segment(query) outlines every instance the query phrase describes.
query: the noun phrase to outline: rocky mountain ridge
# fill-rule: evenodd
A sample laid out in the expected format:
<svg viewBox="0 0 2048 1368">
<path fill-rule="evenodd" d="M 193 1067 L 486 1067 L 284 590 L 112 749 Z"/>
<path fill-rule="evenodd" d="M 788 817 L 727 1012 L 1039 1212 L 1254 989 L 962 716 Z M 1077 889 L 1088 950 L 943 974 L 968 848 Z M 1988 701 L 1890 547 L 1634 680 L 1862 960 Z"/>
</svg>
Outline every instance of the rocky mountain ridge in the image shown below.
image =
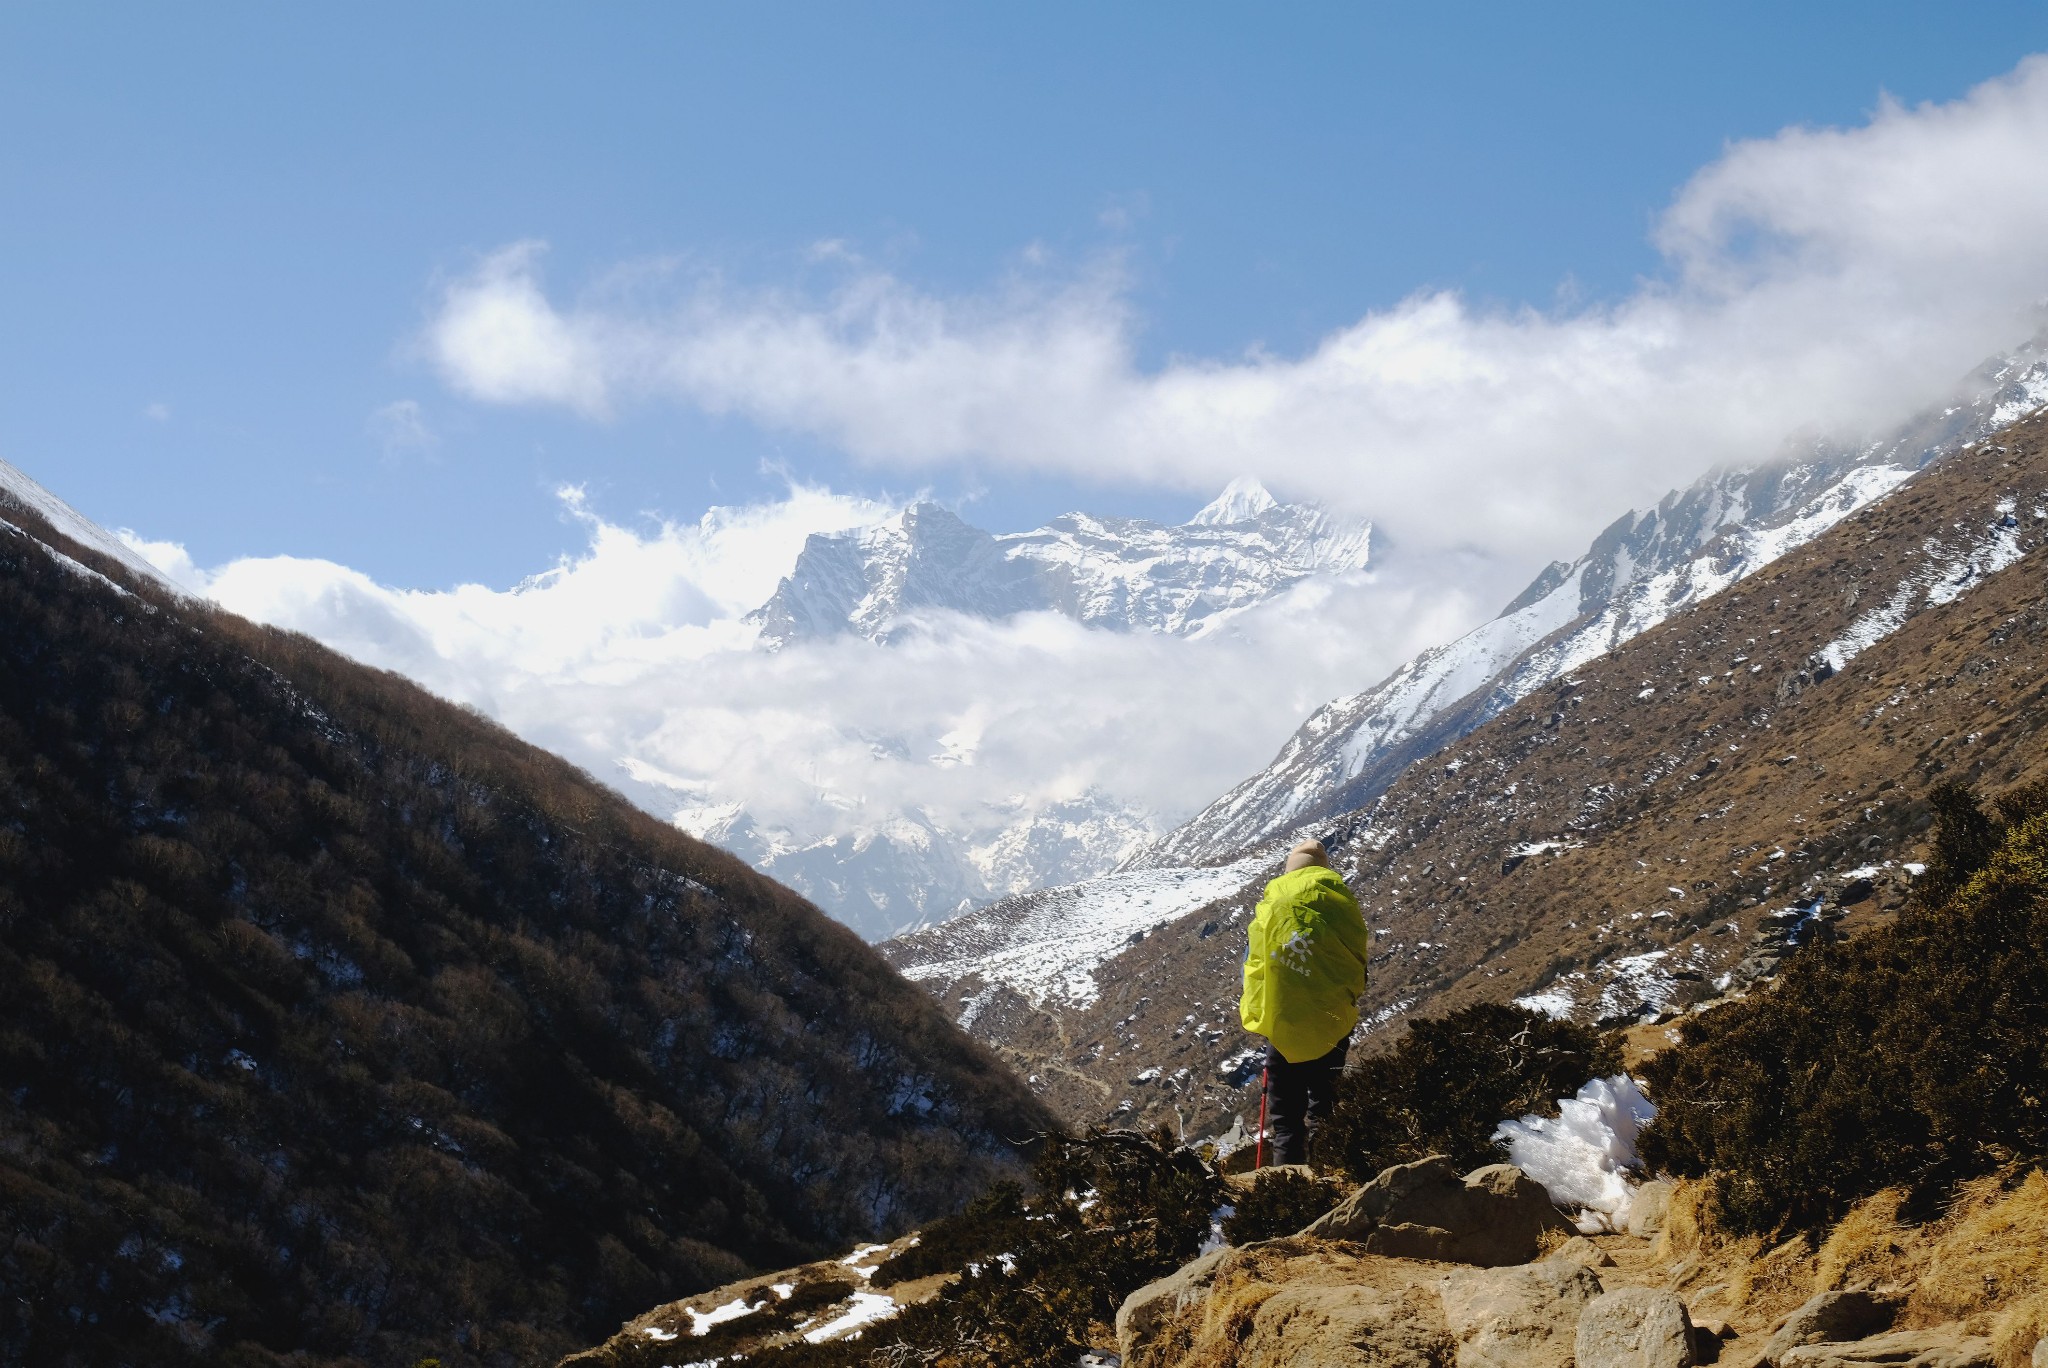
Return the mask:
<svg viewBox="0 0 2048 1368">
<path fill-rule="evenodd" d="M 1554 562 L 1495 619 L 1454 642 L 1425 652 L 1370 689 L 1334 700 L 1308 718 L 1271 764 L 1133 859 L 1136 865 L 1159 867 L 1226 860 L 1329 815 L 1357 808 L 1383 792 L 1408 765 L 1464 735 L 1519 699 L 1761 568 L 1893 488 L 1932 461 L 2048 403 L 2048 358 L 2037 342 L 1981 369 L 1958 402 L 1932 411 L 1884 438 L 1851 448 L 1822 443 L 1802 459 L 1750 469 L 1713 472 L 1647 510 L 1630 511 L 1605 530 L 1575 563 Z"/>
</svg>

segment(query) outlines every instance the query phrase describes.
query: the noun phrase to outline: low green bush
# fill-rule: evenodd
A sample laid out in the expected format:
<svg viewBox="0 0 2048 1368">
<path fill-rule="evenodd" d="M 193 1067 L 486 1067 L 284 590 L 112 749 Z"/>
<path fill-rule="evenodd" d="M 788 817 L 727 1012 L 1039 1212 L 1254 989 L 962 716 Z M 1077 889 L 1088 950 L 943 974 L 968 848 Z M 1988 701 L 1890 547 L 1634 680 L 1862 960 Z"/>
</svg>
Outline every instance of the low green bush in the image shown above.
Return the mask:
<svg viewBox="0 0 2048 1368">
<path fill-rule="evenodd" d="M 919 1232 L 918 1243 L 893 1255 L 878 1266 L 871 1283 L 881 1288 L 939 1273 L 958 1270 L 974 1262 L 990 1259 L 1020 1243 L 1025 1233 L 1025 1209 L 1022 1189 L 1014 1183 L 1002 1183 L 971 1203 L 960 1213 L 931 1222 Z"/>
<path fill-rule="evenodd" d="M 1363 1182 L 1390 1166 L 1441 1153 L 1462 1169 L 1476 1167 L 1502 1158 L 1490 1139 L 1500 1120 L 1531 1113 L 1555 1115 L 1557 1099 L 1570 1096 L 1590 1078 L 1619 1071 L 1618 1051 L 1594 1029 L 1503 1004 L 1480 1004 L 1412 1023 L 1406 1036 L 1389 1051 L 1355 1062 L 1341 1081 L 1334 1111 L 1314 1135 L 1311 1154 L 1321 1168 L 1338 1169 Z"/>
<path fill-rule="evenodd" d="M 1290 1167 L 1263 1173 L 1254 1187 L 1238 1196 L 1232 1215 L 1223 1221 L 1222 1234 L 1231 1245 L 1241 1245 L 1295 1234 L 1339 1204 L 1349 1194 L 1346 1183 Z"/>
<path fill-rule="evenodd" d="M 2048 865 L 2048 785 L 2008 792 L 1989 813 L 1966 791 L 1948 786 L 1929 796 L 1937 817 L 1928 870 L 1896 923 L 1844 944 L 1814 947 L 1788 960 L 1771 990 L 1691 1019 L 1676 1047 L 1650 1060 L 1644 1071 L 1660 1113 L 1640 1143 L 1647 1162 L 1682 1176 L 1713 1175 L 1715 1214 L 1737 1233 L 1817 1228 L 1882 1188 L 1904 1185 L 1935 1196 L 1958 1180 L 2016 1161 L 2048 1159 Z"/>
</svg>

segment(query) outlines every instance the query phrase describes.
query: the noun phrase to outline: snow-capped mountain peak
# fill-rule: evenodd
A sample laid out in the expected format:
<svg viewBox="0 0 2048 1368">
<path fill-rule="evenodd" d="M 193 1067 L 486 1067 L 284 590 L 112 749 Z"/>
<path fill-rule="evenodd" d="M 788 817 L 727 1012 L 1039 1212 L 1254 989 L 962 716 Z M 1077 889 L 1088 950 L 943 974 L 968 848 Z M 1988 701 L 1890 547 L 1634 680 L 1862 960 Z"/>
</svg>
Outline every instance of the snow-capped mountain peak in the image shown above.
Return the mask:
<svg viewBox="0 0 2048 1368">
<path fill-rule="evenodd" d="M 1198 635 L 1222 617 L 1265 601 L 1311 575 L 1363 570 L 1371 554 L 1371 524 L 1343 519 L 1314 504 L 1281 504 L 1255 480 L 1244 476 L 1186 525 L 1168 526 L 1141 519 L 1070 513 L 1032 531 L 997 535 L 976 528 L 938 504 L 919 503 L 878 525 L 809 537 L 795 567 L 754 617 L 770 650 L 798 639 L 855 634 L 886 644 L 920 615 L 948 611 L 992 620 L 1026 612 L 1052 612 L 1105 629 Z"/>
<path fill-rule="evenodd" d="M 1227 526 L 1250 521 L 1280 504 L 1255 476 L 1245 475 L 1233 479 L 1218 497 L 1188 520 L 1188 526 Z"/>
</svg>

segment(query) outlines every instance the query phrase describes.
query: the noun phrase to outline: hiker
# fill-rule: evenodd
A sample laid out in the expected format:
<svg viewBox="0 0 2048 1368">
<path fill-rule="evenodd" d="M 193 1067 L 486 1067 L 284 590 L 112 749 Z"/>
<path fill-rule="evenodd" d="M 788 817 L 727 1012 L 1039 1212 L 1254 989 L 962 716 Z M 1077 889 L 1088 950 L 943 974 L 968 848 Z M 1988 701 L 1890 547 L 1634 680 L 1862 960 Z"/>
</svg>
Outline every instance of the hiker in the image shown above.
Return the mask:
<svg viewBox="0 0 2048 1368">
<path fill-rule="evenodd" d="M 1366 987 L 1369 937 L 1358 902 L 1333 867 L 1321 842 L 1307 839 L 1290 850 L 1283 874 L 1268 883 L 1250 925 L 1239 1017 L 1245 1030 L 1268 1039 L 1265 1055 L 1275 1164 L 1305 1163 L 1309 1128 L 1329 1115 L 1358 1013 L 1357 1000 Z"/>
</svg>

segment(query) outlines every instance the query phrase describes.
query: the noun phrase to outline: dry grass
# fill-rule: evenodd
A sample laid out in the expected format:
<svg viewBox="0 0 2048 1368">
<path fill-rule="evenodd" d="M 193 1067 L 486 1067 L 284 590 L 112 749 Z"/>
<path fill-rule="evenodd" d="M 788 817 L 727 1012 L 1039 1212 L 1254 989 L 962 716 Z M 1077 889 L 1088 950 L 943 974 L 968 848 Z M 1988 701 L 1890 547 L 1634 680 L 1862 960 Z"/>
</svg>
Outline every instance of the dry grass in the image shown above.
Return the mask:
<svg viewBox="0 0 2048 1368">
<path fill-rule="evenodd" d="M 1710 1189 L 1703 1183 L 1681 1183 L 1653 1257 L 1673 1283 L 1708 1291 L 1702 1300 L 1719 1301 L 1746 1327 L 1768 1327 L 1816 1291 L 1866 1290 L 1901 1301 L 1900 1326 L 1922 1328 L 1953 1323 L 1992 1339 L 1999 1368 L 2029 1368 L 2032 1347 L 2048 1333 L 2048 1170 L 1990 1176 L 1962 1185 L 1939 1218 L 1919 1224 L 1900 1218 L 1907 1196 L 1903 1189 L 1889 1189 L 1859 1203 L 1831 1232 L 1816 1251 L 1803 1236 L 1765 1250 L 1756 1239 L 1733 1240 L 1715 1228 L 1710 1212 Z"/>
<path fill-rule="evenodd" d="M 1827 1238 L 1815 1259 L 1814 1290 L 1875 1290 L 1892 1286 L 1912 1233 L 1899 1222 L 1899 1212 L 1908 1194 L 1904 1188 L 1890 1188 L 1864 1200 L 1850 1211 Z"/>
</svg>

